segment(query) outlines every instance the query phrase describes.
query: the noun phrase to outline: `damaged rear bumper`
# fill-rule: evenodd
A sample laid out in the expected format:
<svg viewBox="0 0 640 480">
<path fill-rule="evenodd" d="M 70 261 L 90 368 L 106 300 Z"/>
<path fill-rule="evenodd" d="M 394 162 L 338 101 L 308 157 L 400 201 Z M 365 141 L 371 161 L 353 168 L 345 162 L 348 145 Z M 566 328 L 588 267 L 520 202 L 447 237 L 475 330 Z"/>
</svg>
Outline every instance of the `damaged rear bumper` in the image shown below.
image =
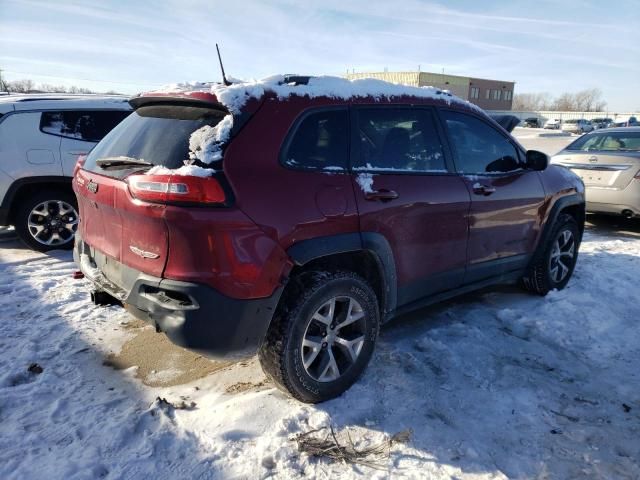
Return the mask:
<svg viewBox="0 0 640 480">
<path fill-rule="evenodd" d="M 135 316 L 155 326 L 157 330 L 165 333 L 173 343 L 212 358 L 243 358 L 255 354 L 265 336 L 283 288 L 279 288 L 269 297 L 257 299 L 236 299 L 225 296 L 209 286 L 203 284 L 172 280 L 151 276 L 131 268 L 109 257 L 77 238 L 74 250 L 74 260 L 87 279 L 91 281 L 97 290 L 106 292 L 118 300 Z"/>
</svg>

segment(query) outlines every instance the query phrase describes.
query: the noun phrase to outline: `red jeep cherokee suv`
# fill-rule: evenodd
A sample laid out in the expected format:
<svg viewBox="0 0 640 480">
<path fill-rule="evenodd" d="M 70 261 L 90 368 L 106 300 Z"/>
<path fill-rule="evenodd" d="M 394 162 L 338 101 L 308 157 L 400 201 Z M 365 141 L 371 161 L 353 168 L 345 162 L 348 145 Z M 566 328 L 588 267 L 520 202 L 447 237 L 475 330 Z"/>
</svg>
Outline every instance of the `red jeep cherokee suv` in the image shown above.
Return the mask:
<svg viewBox="0 0 640 480">
<path fill-rule="evenodd" d="M 374 80 L 351 81 L 328 77 L 279 77 L 260 82 L 224 85 L 212 84 L 144 94 L 130 101 L 135 111 L 99 143 L 83 162 L 79 161 L 73 184 L 79 203 L 81 221 L 73 254 L 83 273 L 94 283 L 94 302 L 120 301 L 136 316 L 152 323 L 175 343 L 212 357 L 243 357 L 257 352 L 266 375 L 278 386 L 304 402 L 320 402 L 341 394 L 361 375 L 371 357 L 380 325 L 398 314 L 487 285 L 520 282 L 526 288 L 540 294 L 566 286 L 575 265 L 584 225 L 584 188 L 579 178 L 562 167 L 550 166 L 544 153 L 524 150 L 513 137 L 477 107 L 437 89 L 405 87 Z"/>
</svg>

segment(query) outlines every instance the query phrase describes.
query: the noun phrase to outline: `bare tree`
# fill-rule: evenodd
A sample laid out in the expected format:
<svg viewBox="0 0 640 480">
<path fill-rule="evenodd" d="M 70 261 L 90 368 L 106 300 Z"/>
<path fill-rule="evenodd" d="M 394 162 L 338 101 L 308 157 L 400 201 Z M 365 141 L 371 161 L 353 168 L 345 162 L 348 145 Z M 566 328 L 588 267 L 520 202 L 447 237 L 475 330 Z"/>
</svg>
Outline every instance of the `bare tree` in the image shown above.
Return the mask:
<svg viewBox="0 0 640 480">
<path fill-rule="evenodd" d="M 563 93 L 553 100 L 548 93 L 526 93 L 513 95 L 514 97 L 512 109 L 518 111 L 535 111 L 546 110 L 569 111 L 603 111 L 607 104 L 602 97 L 602 91 L 597 88 L 592 88 L 573 93 L 567 92 Z"/>
<path fill-rule="evenodd" d="M 542 93 L 523 93 L 514 95 L 512 109 L 518 111 L 528 111 L 547 110 L 551 103 L 551 97 L 549 93 L 544 92 Z"/>
<path fill-rule="evenodd" d="M 13 81 L 5 82 L 6 86 L 8 92 L 26 93 L 33 89 L 35 84 L 32 80 L 26 79 L 17 80 Z"/>
</svg>

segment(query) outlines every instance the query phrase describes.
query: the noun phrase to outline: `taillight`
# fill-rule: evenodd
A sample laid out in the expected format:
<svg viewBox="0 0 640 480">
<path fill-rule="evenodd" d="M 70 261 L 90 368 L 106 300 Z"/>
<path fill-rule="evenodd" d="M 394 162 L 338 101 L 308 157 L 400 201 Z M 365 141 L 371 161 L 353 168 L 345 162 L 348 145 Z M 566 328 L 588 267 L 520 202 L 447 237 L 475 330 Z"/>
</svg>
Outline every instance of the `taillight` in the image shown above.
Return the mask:
<svg viewBox="0 0 640 480">
<path fill-rule="evenodd" d="M 86 159 L 86 155 L 82 154 L 77 157 L 77 159 L 76 163 L 74 167 L 73 174 L 72 176 L 75 177 L 76 173 L 84 166 Z"/>
<path fill-rule="evenodd" d="M 192 203 L 221 204 L 225 202 L 225 193 L 219 182 L 213 177 L 179 176 L 175 175 L 131 175 L 127 179 L 132 197 L 142 200 L 155 203 L 185 202 Z"/>
</svg>

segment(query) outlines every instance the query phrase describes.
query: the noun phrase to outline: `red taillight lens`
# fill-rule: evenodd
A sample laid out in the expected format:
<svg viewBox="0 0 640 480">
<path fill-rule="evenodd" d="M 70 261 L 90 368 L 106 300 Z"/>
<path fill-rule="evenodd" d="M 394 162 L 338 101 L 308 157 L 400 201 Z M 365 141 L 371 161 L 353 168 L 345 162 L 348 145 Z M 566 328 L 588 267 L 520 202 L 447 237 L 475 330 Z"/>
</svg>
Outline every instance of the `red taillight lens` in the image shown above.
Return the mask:
<svg viewBox="0 0 640 480">
<path fill-rule="evenodd" d="M 75 177 L 76 173 L 84 166 L 86 160 L 86 156 L 87 155 L 83 154 L 77 157 L 77 159 L 76 163 L 74 167 L 73 174 L 72 176 Z"/>
<path fill-rule="evenodd" d="M 215 178 L 211 177 L 181 176 L 171 175 L 131 175 L 127 179 L 132 196 L 138 199 L 150 202 L 159 203 L 184 202 L 192 203 L 223 204 L 226 198 L 223 188 Z"/>
</svg>

